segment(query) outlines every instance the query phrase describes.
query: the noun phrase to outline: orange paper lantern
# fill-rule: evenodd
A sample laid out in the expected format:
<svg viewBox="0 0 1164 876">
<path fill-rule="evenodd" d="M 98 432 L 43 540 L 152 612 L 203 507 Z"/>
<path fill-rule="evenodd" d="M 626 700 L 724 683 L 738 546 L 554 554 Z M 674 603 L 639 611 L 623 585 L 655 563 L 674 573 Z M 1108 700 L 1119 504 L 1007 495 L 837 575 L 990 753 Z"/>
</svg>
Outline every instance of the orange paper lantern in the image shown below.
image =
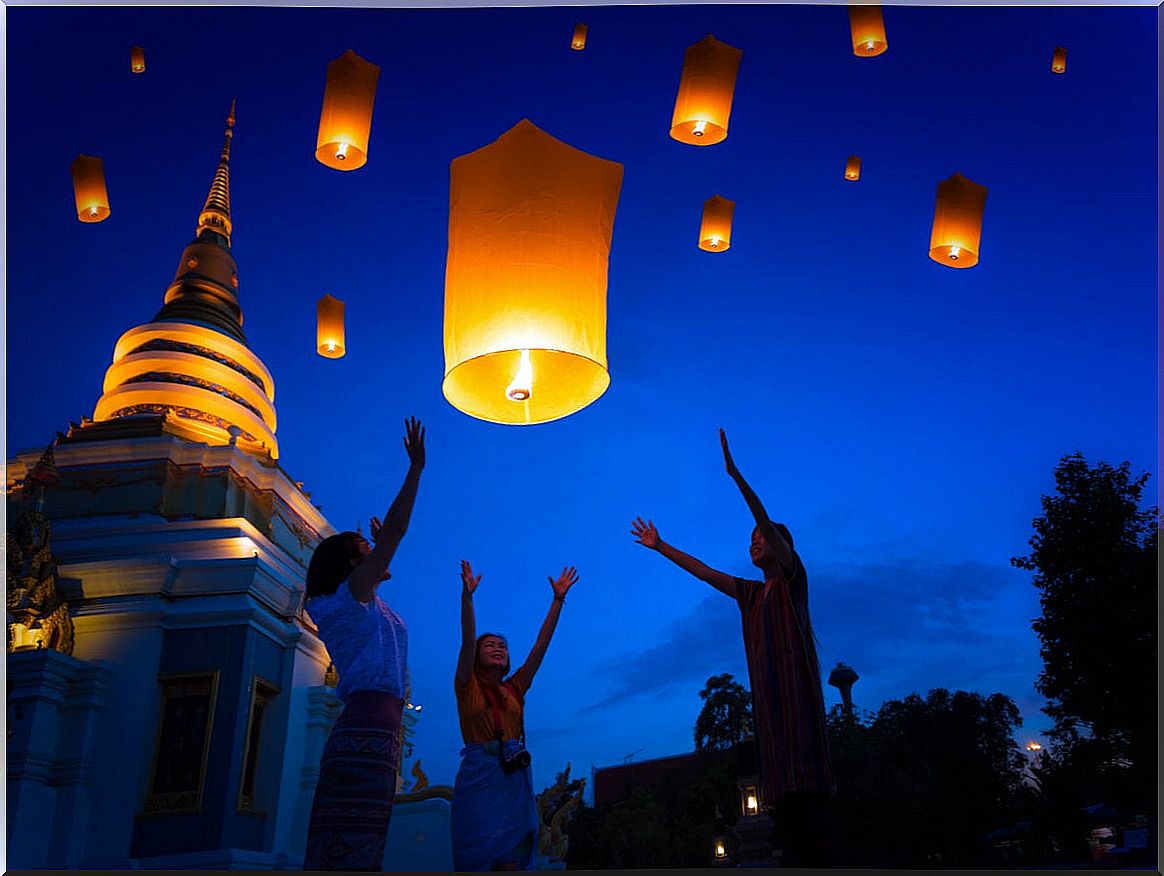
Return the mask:
<svg viewBox="0 0 1164 876">
<path fill-rule="evenodd" d="M 317 138 L 316 159 L 327 166 L 339 170 L 354 170 L 366 164 L 373 107 L 380 68 L 364 59 L 350 49 L 328 65 L 326 84 Z"/>
<path fill-rule="evenodd" d="M 873 57 L 886 51 L 887 43 L 881 5 L 849 5 L 849 10 L 852 44 L 854 54 L 860 57 Z"/>
<path fill-rule="evenodd" d="M 855 181 L 860 178 L 861 160 L 859 156 L 855 155 L 851 155 L 847 160 L 844 175 L 847 180 Z"/>
<path fill-rule="evenodd" d="M 727 136 L 729 118 L 742 51 L 718 40 L 710 34 L 686 50 L 679 88 L 674 108 L 670 134 L 672 138 L 691 145 L 707 146 L 722 142 Z"/>
<path fill-rule="evenodd" d="M 566 417 L 595 401 L 609 386 L 606 351 L 606 299 L 609 251 L 623 172 L 623 165 L 581 152 L 523 120 L 491 144 L 452 160 L 450 171 L 450 198 L 444 317 L 445 374 L 441 390 L 451 405 L 471 416 L 498 424 L 534 424 Z"/>
<path fill-rule="evenodd" d="M 980 241 L 987 188 L 970 180 L 958 172 L 938 185 L 929 252 L 930 258 L 946 266 L 957 268 L 971 268 L 979 262 Z"/>
<path fill-rule="evenodd" d="M 699 249 L 710 252 L 724 252 L 730 248 L 731 229 L 735 203 L 718 195 L 714 195 L 704 203 L 699 239 Z"/>
<path fill-rule="evenodd" d="M 344 302 L 326 293 L 317 303 L 317 350 L 319 355 L 329 358 L 342 358 L 345 354 L 344 314 L 345 308 Z"/>
<path fill-rule="evenodd" d="M 1065 73 L 1066 67 L 1067 50 L 1063 46 L 1059 46 L 1054 49 L 1051 67 L 1052 72 L 1060 74 Z"/>
<path fill-rule="evenodd" d="M 134 45 L 131 49 L 131 71 L 136 74 L 144 73 L 146 69 L 144 51 L 142 47 Z"/>
<path fill-rule="evenodd" d="M 575 27 L 571 43 L 571 48 L 579 51 L 585 48 L 588 30 L 588 25 L 579 22 Z"/>
<path fill-rule="evenodd" d="M 97 157 L 79 154 L 72 164 L 71 168 L 78 219 L 84 223 L 96 223 L 102 221 L 110 216 L 110 209 L 103 167 L 103 160 Z"/>
</svg>

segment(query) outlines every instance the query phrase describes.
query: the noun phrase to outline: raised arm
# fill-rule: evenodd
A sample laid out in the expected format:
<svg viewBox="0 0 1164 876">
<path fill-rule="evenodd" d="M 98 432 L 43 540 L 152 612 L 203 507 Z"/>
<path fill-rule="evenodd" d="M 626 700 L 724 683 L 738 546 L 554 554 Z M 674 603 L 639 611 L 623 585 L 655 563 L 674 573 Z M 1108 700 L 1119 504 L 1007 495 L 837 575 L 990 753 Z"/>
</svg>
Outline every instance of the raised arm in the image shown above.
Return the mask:
<svg viewBox="0 0 1164 876">
<path fill-rule="evenodd" d="M 527 683 L 531 682 L 541 664 L 557 624 L 567 592 L 579 579 L 575 567 L 565 567 L 557 579 L 549 578 L 554 595 L 550 606 L 534 644 L 521 669 L 526 677 Z"/>
<path fill-rule="evenodd" d="M 353 595 L 362 602 L 370 601 L 406 531 L 417 494 L 420 476 L 425 464 L 424 428 L 416 417 L 410 417 L 406 422 L 405 448 L 410 460 L 410 465 L 404 481 L 382 524 L 379 519 L 373 517 L 369 528 L 375 545 L 368 555 L 352 572 L 348 580 Z"/>
<path fill-rule="evenodd" d="M 455 680 L 458 687 L 468 683 L 474 666 L 476 639 L 473 594 L 481 579 L 480 575 L 474 576 L 470 564 L 462 559 L 461 568 L 462 592 L 461 597 L 461 645 L 456 669 Z"/>
<path fill-rule="evenodd" d="M 644 521 L 638 516 L 632 523 L 631 532 L 637 543 L 658 552 L 692 575 L 704 581 L 731 598 L 736 598 L 736 585 L 734 577 L 710 567 L 694 557 L 679 550 L 661 539 L 652 520 Z"/>
<path fill-rule="evenodd" d="M 785 571 L 790 573 L 794 571 L 795 564 L 790 547 L 774 525 L 759 498 L 744 478 L 736 466 L 730 452 L 725 432 L 721 427 L 719 434 L 726 469 L 728 474 L 735 482 L 765 539 L 776 553 L 781 566 Z"/>
</svg>

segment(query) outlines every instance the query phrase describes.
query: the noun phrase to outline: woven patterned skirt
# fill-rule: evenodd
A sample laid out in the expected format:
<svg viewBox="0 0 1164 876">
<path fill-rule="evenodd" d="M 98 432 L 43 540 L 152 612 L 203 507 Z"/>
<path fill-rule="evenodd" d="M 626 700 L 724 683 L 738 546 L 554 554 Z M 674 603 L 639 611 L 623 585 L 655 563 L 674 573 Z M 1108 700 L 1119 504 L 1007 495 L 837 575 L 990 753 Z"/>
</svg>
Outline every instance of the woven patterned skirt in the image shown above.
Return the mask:
<svg viewBox="0 0 1164 876">
<path fill-rule="evenodd" d="M 310 818 L 304 866 L 305 870 L 381 871 L 397 779 L 397 765 L 400 747 L 403 701 L 386 693 L 374 691 L 357 691 L 350 695 L 324 749 Z"/>
</svg>

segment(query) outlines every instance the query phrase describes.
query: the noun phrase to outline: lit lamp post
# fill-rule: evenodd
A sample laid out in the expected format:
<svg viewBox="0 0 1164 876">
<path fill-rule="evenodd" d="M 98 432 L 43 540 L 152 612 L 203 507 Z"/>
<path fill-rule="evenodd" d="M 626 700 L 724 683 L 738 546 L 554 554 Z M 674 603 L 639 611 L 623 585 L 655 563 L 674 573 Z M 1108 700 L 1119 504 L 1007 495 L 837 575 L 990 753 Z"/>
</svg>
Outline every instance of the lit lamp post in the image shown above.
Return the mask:
<svg viewBox="0 0 1164 876">
<path fill-rule="evenodd" d="M 715 822 L 712 843 L 712 851 L 711 866 L 716 867 L 729 867 L 734 865 L 729 850 L 728 829 L 717 803 L 715 810 Z"/>
<path fill-rule="evenodd" d="M 746 777 L 738 780 L 737 785 L 740 792 L 741 815 L 734 826 L 734 832 L 739 839 L 736 867 L 769 867 L 778 866 L 773 857 L 779 857 L 781 853 L 773 851 L 771 837 L 774 824 L 771 818 L 764 812 L 762 797 L 756 777 Z"/>
</svg>

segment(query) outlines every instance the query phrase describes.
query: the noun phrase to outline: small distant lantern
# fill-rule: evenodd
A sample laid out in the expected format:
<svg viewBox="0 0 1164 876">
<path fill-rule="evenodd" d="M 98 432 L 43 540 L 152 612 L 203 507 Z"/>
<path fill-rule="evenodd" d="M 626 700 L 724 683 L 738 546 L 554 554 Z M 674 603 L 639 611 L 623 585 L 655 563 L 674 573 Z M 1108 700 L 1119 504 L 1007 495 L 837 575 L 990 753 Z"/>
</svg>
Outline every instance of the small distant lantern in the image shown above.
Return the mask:
<svg viewBox="0 0 1164 876">
<path fill-rule="evenodd" d="M 1051 67 L 1053 73 L 1062 74 L 1066 72 L 1066 67 L 1067 51 L 1065 47 L 1059 46 L 1054 49 Z"/>
<path fill-rule="evenodd" d="M 354 170 L 366 164 L 373 107 L 380 69 L 350 49 L 328 65 L 325 90 L 317 138 L 316 158 L 323 164 L 337 170 Z"/>
<path fill-rule="evenodd" d="M 329 358 L 342 358 L 346 353 L 344 323 L 345 303 L 327 293 L 317 303 L 317 350 L 319 355 Z"/>
<path fill-rule="evenodd" d="M 76 208 L 79 221 L 86 223 L 95 223 L 103 221 L 111 214 L 103 167 L 103 160 L 98 157 L 79 154 L 71 166 Z"/>
<path fill-rule="evenodd" d="M 441 390 L 452 406 L 477 419 L 504 424 L 529 425 L 563 418 L 589 405 L 604 393 L 610 383 L 606 352 L 606 300 L 609 251 L 623 172 L 623 165 L 581 152 L 523 120 L 491 144 L 452 160 L 444 314 L 445 375 Z"/>
<path fill-rule="evenodd" d="M 714 195 L 704 203 L 699 239 L 699 249 L 710 252 L 724 252 L 730 248 L 731 229 L 735 203 L 718 195 Z"/>
<path fill-rule="evenodd" d="M 588 25 L 583 23 L 576 24 L 571 42 L 571 48 L 574 50 L 583 50 L 586 44 L 588 29 Z"/>
<path fill-rule="evenodd" d="M 144 49 L 138 45 L 131 48 L 131 71 L 136 74 L 144 73 L 146 68 L 145 63 Z"/>
<path fill-rule="evenodd" d="M 737 784 L 740 792 L 741 802 L 741 811 L 744 816 L 754 816 L 760 814 L 762 807 L 761 797 L 759 787 L 754 779 L 740 780 Z"/>
<path fill-rule="evenodd" d="M 887 51 L 887 41 L 881 5 L 849 5 L 849 12 L 853 53 L 860 57 L 872 57 Z"/>
<path fill-rule="evenodd" d="M 929 252 L 930 258 L 939 263 L 953 268 L 970 268 L 978 263 L 982 225 L 987 188 L 970 180 L 958 172 L 938 185 Z"/>
<path fill-rule="evenodd" d="M 716 836 L 713 841 L 713 858 L 721 861 L 727 858 L 727 851 L 726 838 L 722 836 Z"/>
<path fill-rule="evenodd" d="M 708 146 L 724 141 L 728 132 L 728 124 L 742 51 L 718 40 L 710 34 L 686 50 L 679 88 L 674 108 L 670 134 L 672 138 L 691 145 Z"/>
<path fill-rule="evenodd" d="M 861 161 L 859 156 L 855 155 L 851 155 L 847 160 L 844 175 L 846 180 L 855 181 L 860 179 Z"/>
</svg>

